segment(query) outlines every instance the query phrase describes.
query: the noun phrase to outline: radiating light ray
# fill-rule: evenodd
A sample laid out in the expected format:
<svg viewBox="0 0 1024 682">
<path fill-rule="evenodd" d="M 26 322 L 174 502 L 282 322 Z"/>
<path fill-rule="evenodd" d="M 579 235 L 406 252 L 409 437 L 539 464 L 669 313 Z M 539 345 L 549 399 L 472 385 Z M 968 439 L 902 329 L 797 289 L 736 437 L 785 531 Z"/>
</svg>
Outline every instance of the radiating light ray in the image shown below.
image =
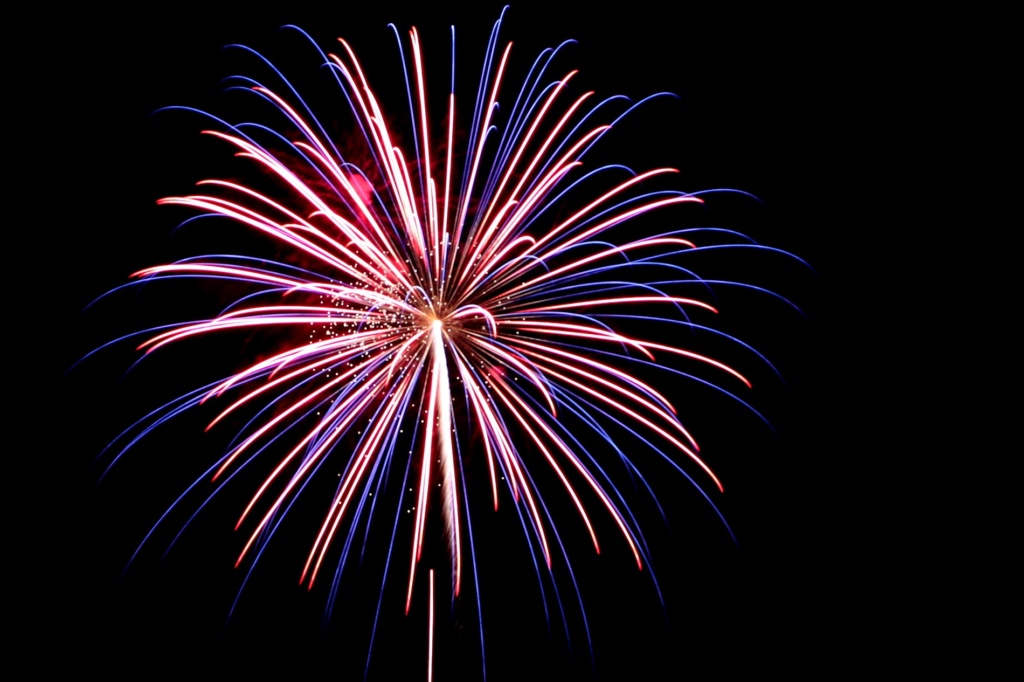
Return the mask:
<svg viewBox="0 0 1024 682">
<path fill-rule="evenodd" d="M 730 247 L 774 252 L 731 230 L 678 227 L 685 207 L 703 203 L 702 195 L 661 187 L 678 171 L 669 167 L 636 172 L 624 165 L 594 166 L 587 154 L 641 103 L 572 92 L 583 77 L 574 70 L 549 77 L 561 45 L 536 59 L 506 117 L 498 104 L 511 70 L 511 47 L 498 45 L 499 18 L 492 32 L 467 127 L 455 90 L 454 37 L 451 88 L 441 93 L 444 116 L 432 120 L 424 46 L 416 29 L 408 32 L 408 58 L 397 30 L 408 104 L 407 127 L 392 125 L 388 99 L 376 92 L 353 47 L 339 38 L 340 54 L 317 51 L 361 133 L 343 140 L 269 60 L 243 47 L 272 70 L 274 82 L 234 77 L 229 89 L 246 93 L 287 123 L 283 132 L 252 122 L 229 123 L 206 114 L 220 129 L 203 130 L 263 176 L 258 189 L 239 180 L 205 179 L 196 193 L 159 201 L 244 226 L 274 246 L 276 260 L 225 254 L 193 257 L 136 271 L 133 284 L 195 279 L 232 284 L 234 299 L 212 317 L 150 329 L 136 348 L 148 355 L 224 333 L 246 339 L 261 350 L 227 375 L 148 414 L 119 437 L 116 461 L 144 437 L 183 412 L 217 404 L 207 428 L 235 430 L 223 454 L 171 506 L 172 510 L 209 478 L 217 495 L 241 470 L 269 459 L 235 526 L 245 535 L 235 565 L 247 565 L 243 588 L 268 545 L 313 479 L 330 469 L 339 477 L 298 577 L 311 590 L 326 570 L 330 611 L 347 561 L 366 552 L 375 526 L 390 523 L 376 628 L 393 565 L 406 562 L 405 613 L 411 612 L 426 570 L 429 611 L 428 680 L 434 673 L 435 566 L 425 567 L 434 535 L 443 533 L 452 575 L 451 600 L 470 589 L 479 615 L 484 611 L 471 521 L 481 499 L 492 512 L 511 505 L 522 527 L 541 590 L 560 595 L 554 572 L 564 566 L 578 602 L 589 642 L 589 626 L 553 502 L 570 503 L 595 552 L 601 552 L 600 514 L 613 522 L 613 545 L 625 546 L 640 571 L 650 562 L 646 542 L 617 477 L 625 474 L 654 496 L 628 445 L 639 445 L 683 475 L 729 527 L 702 484 L 724 489 L 656 376 L 673 374 L 747 404 L 732 392 L 735 381 L 750 389 L 748 376 L 704 351 L 651 335 L 655 326 L 721 337 L 767 361 L 743 341 L 694 321 L 719 312 L 713 295 L 721 285 L 777 295 L 753 284 L 698 277 L 700 254 Z M 664 226 L 639 236 L 623 228 L 655 213 Z M 467 458 L 478 451 L 482 484 L 468 485 Z M 381 503 L 393 469 L 402 494 Z M 707 379 L 671 365 L 674 360 L 715 378 Z M 441 533 L 431 531 L 435 512 L 443 521 Z M 560 596 L 555 603 L 569 633 Z M 558 481 L 546 492 L 537 480 Z M 142 542 L 168 518 L 168 509 Z M 409 557 L 392 554 L 403 543 Z"/>
</svg>

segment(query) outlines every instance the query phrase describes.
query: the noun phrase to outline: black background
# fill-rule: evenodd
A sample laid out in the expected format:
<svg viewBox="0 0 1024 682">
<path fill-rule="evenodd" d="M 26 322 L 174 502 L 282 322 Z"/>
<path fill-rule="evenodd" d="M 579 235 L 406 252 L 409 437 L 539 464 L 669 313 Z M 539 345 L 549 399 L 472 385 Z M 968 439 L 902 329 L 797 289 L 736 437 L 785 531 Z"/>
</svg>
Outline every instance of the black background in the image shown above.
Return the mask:
<svg viewBox="0 0 1024 682">
<path fill-rule="evenodd" d="M 677 400 L 692 409 L 690 424 L 727 491 L 716 498 L 737 535 L 736 546 L 684 481 L 665 467 L 651 471 L 668 523 L 647 503 L 637 507 L 666 606 L 662 609 L 647 574 L 636 571 L 614 528 L 604 528 L 605 551 L 596 558 L 584 542 L 570 541 L 593 642 L 593 668 L 573 597 L 564 597 L 572 637 L 568 645 L 556 614 L 546 626 L 536 581 L 515 523 L 480 521 L 510 542 L 479 557 L 481 580 L 490 579 L 484 613 L 488 679 L 621 679 L 676 679 L 710 669 L 804 670 L 813 665 L 847 666 L 888 645 L 884 625 L 868 636 L 850 624 L 874 608 L 889 539 L 875 530 L 891 496 L 877 469 L 891 447 L 872 436 L 886 410 L 861 398 L 879 338 L 863 329 L 872 304 L 860 285 L 873 274 L 869 244 L 880 228 L 864 223 L 865 186 L 853 181 L 848 163 L 873 136 L 863 103 L 870 83 L 837 13 L 816 17 L 775 10 L 687 8 L 672 17 L 640 2 L 610 12 L 522 3 L 511 6 L 501 36 L 514 42 L 513 63 L 520 75 L 540 49 L 574 37 L 559 69 L 580 68 L 579 87 L 637 98 L 661 90 L 679 95 L 637 113 L 611 145 L 637 167 L 675 165 L 681 189 L 739 188 L 763 201 L 710 200 L 707 223 L 736 229 L 808 261 L 810 270 L 780 258 L 743 259 L 734 278 L 770 287 L 799 304 L 804 316 L 762 298 L 740 296 L 722 323 L 770 357 L 785 382 L 749 361 L 754 390 L 744 396 L 773 423 L 775 433 L 737 405 L 680 385 Z M 296 584 L 307 539 L 284 539 L 262 564 L 231 622 L 225 621 L 243 574 L 230 568 L 244 535 L 230 531 L 245 485 L 201 516 L 166 558 L 160 556 L 173 533 L 158 536 L 122 575 L 131 553 L 153 522 L 223 444 L 202 437 L 203 420 L 186 418 L 128 457 L 98 484 L 107 459 L 95 459 L 106 443 L 147 409 L 193 385 L 178 361 L 202 375 L 205 360 L 184 353 L 121 377 L 136 357 L 126 345 L 68 369 L 92 347 L 175 311 L 192 315 L 191 302 L 168 297 L 160 312 L 139 311 L 129 295 L 84 311 L 88 303 L 142 267 L 213 249 L 193 235 L 170 233 L 184 214 L 154 206 L 157 198 L 187 192 L 195 181 L 217 173 L 225 148 L 195 140 L 204 123 L 183 114 L 152 114 L 159 107 L 178 104 L 223 112 L 219 79 L 246 69 L 221 47 L 235 42 L 265 50 L 294 71 L 318 66 L 314 55 L 288 56 L 294 41 L 275 31 L 286 22 L 304 27 L 327 49 L 336 35 L 350 41 L 376 84 L 400 79 L 389 23 L 418 27 L 439 86 L 447 79 L 448 26 L 455 23 L 460 76 L 473 86 L 484 44 L 501 5 L 469 10 L 286 4 L 265 13 L 240 5 L 168 6 L 157 14 L 84 13 L 53 23 L 45 58 L 34 58 L 53 118 L 39 117 L 54 145 L 43 181 L 69 187 L 40 209 L 55 226 L 42 231 L 49 261 L 66 286 L 45 305 L 56 307 L 59 330 L 46 334 L 47 368 L 33 418 L 42 437 L 31 535 L 34 561 L 46 567 L 31 631 L 56 648 L 72 644 L 84 669 L 132 677 L 138 666 L 255 671 L 286 664 L 298 675 L 325 671 L 342 679 L 361 678 L 372 617 L 365 604 L 376 595 L 373 569 L 351 575 L 328 628 L 320 629 L 325 590 L 307 592 Z M 398 606 L 382 616 L 369 679 L 425 678 L 425 619 L 421 600 L 407 619 Z M 462 604 L 439 617 L 437 679 L 477 679 L 481 673 L 473 610 Z M 564 511 L 566 537 L 578 530 L 571 508 Z M 391 580 L 404 583 L 404 567 Z"/>
</svg>

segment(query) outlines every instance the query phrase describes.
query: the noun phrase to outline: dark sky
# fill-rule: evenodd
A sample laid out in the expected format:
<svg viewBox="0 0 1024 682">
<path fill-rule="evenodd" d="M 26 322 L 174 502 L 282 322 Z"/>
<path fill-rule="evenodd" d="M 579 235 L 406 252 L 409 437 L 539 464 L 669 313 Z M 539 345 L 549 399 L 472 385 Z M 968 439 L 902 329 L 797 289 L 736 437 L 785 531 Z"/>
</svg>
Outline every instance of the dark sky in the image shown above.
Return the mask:
<svg viewBox="0 0 1024 682">
<path fill-rule="evenodd" d="M 800 18 L 772 11 L 693 8 L 668 17 L 643 2 L 620 5 L 614 14 L 548 9 L 549 3 L 513 4 L 501 35 L 515 42 L 513 65 L 520 75 L 541 48 L 576 38 L 553 72 L 579 68 L 580 87 L 637 98 L 661 90 L 679 95 L 638 112 L 608 148 L 638 166 L 677 166 L 680 189 L 738 188 L 762 200 L 709 199 L 706 220 L 800 256 L 812 269 L 772 256 L 739 259 L 732 277 L 776 290 L 800 306 L 803 316 L 765 297 L 736 296 L 722 324 L 766 354 L 782 373 L 781 381 L 754 360 L 745 361 L 756 386 L 743 396 L 773 424 L 774 432 L 741 407 L 705 391 L 669 384 L 727 491 L 714 496 L 738 537 L 736 546 L 686 481 L 664 467 L 651 469 L 667 520 L 648 503 L 637 503 L 666 607 L 662 609 L 648 575 L 628 566 L 628 551 L 608 525 L 605 551 L 596 559 L 583 541 L 568 540 L 592 632 L 594 672 L 579 614 L 564 574 L 557 578 L 569 618 L 570 645 L 555 613 L 548 633 L 537 585 L 515 522 L 481 520 L 481 529 L 510 532 L 507 550 L 491 542 L 478 560 L 481 580 L 488 580 L 484 615 L 488 679 L 502 680 L 557 671 L 572 679 L 681 679 L 689 670 L 805 667 L 807 651 L 839 651 L 845 620 L 867 588 L 864 521 L 883 501 L 848 504 L 866 465 L 860 463 L 865 417 L 851 410 L 850 386 L 866 361 L 850 331 L 856 310 L 848 281 L 857 275 L 855 197 L 842 161 L 865 135 L 849 123 L 859 80 L 835 37 L 836 16 Z M 121 296 L 83 312 L 87 304 L 142 267 L 209 250 L 202 237 L 172 230 L 185 214 L 154 206 L 157 198 L 188 191 L 193 182 L 223 167 L 224 149 L 197 140 L 202 121 L 184 114 L 152 113 L 165 105 L 189 105 L 218 113 L 229 108 L 218 81 L 247 67 L 223 46 L 235 42 L 265 50 L 291 70 L 318 66 L 289 52 L 296 42 L 276 30 L 287 22 L 304 27 L 327 48 L 335 35 L 348 38 L 376 83 L 400 79 L 389 22 L 418 27 L 439 86 L 447 80 L 448 25 L 455 23 L 460 74 L 471 86 L 498 3 L 468 12 L 381 7 L 325 9 L 294 1 L 264 15 L 247 8 L 176 8 L 157 19 L 98 13 L 75 17 L 55 32 L 60 66 L 53 79 L 54 126 L 73 162 L 75 201 L 48 208 L 62 218 L 55 259 L 70 286 L 56 303 L 68 329 L 52 356 L 60 417 L 45 428 L 53 430 L 54 502 L 42 502 L 38 538 L 52 573 L 38 633 L 50 643 L 80 646 L 82 668 L 129 676 L 131 657 L 144 653 L 145 665 L 260 670 L 263 661 L 289 664 L 300 674 L 336 669 L 343 680 L 360 678 L 373 617 L 366 598 L 380 588 L 372 568 L 347 575 L 332 621 L 320 628 L 326 590 L 307 592 L 296 585 L 307 539 L 285 538 L 269 552 L 227 626 L 226 617 L 244 574 L 230 567 L 243 536 L 230 530 L 248 488 L 243 484 L 200 516 L 164 560 L 160 557 L 184 518 L 157 534 L 122 577 L 132 551 L 158 517 L 224 443 L 202 435 L 202 420 L 185 418 L 133 452 L 98 484 L 110 455 L 96 459 L 106 442 L 148 409 L 192 386 L 189 375 L 211 369 L 208 359 L 183 352 L 123 376 L 135 357 L 126 344 L 62 373 L 88 351 L 118 335 L 173 314 L 194 314 L 190 300 L 137 298 Z M 404 619 L 398 606 L 383 614 L 369 679 L 424 678 L 425 628 L 422 610 Z M 476 679 L 481 665 L 473 608 L 463 603 L 439 616 L 438 679 Z M 579 531 L 567 506 L 564 535 Z M 397 546 L 404 567 L 406 537 Z"/>
</svg>

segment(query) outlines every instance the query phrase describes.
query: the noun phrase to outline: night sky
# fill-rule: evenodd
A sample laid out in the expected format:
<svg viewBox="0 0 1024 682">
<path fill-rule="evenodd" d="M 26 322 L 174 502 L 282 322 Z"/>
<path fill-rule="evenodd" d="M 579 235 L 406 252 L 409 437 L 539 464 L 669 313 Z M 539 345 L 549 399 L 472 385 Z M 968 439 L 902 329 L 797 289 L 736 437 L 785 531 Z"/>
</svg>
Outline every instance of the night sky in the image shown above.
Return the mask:
<svg viewBox="0 0 1024 682">
<path fill-rule="evenodd" d="M 683 477 L 645 457 L 666 519 L 640 490 L 631 495 L 664 600 L 663 609 L 647 571 L 637 572 L 627 548 L 599 506 L 592 509 L 605 545 L 596 558 L 560 488 L 550 490 L 589 619 L 594 668 L 575 600 L 564 573 L 556 578 L 566 610 L 570 642 L 556 611 L 548 624 L 519 523 L 497 514 L 478 523 L 488 679 L 619 679 L 676 680 L 708 670 L 803 670 L 811 650 L 839 664 L 849 644 L 845 622 L 871 590 L 864 524 L 885 503 L 852 483 L 864 476 L 862 419 L 845 387 L 863 378 L 864 358 L 850 333 L 856 309 L 849 280 L 860 275 L 849 237 L 860 227 L 840 160 L 860 139 L 845 124 L 850 66 L 825 29 L 836 17 L 821 17 L 817 33 L 797 30 L 794 15 L 696 7 L 670 19 L 641 3 L 625 3 L 614 16 L 548 8 L 549 3 L 512 4 L 500 37 L 514 42 L 512 73 L 522 76 L 540 49 L 574 38 L 550 76 L 579 68 L 577 88 L 638 98 L 662 90 L 677 94 L 636 113 L 607 144 L 607 158 L 624 158 L 637 169 L 669 164 L 681 170 L 673 184 L 680 189 L 737 188 L 762 202 L 716 194 L 691 222 L 740 230 L 759 242 L 796 254 L 812 267 L 770 253 L 712 264 L 736 279 L 772 289 L 800 306 L 802 314 L 761 295 L 722 295 L 721 326 L 766 354 L 783 379 L 749 355 L 735 362 L 755 383 L 743 396 L 772 423 L 773 431 L 738 404 L 671 378 L 664 383 L 726 489 L 713 496 L 735 532 L 737 544 Z M 235 485 L 199 516 L 165 557 L 164 551 L 188 515 L 176 514 L 124 571 L 134 550 L 164 509 L 225 447 L 227 434 L 203 434 L 204 418 L 186 416 L 135 448 L 99 482 L 110 455 L 98 457 L 106 443 L 146 412 L 216 373 L 235 350 L 218 341 L 203 351 L 183 346 L 127 372 L 137 356 L 126 343 L 70 367 L 87 352 L 120 334 L 205 311 L 201 286 L 139 298 L 130 293 L 87 305 L 142 267 L 238 247 L 247 238 L 230 229 L 206 236 L 201 228 L 173 230 L 190 213 L 155 206 L 158 198 L 189 192 L 194 182 L 224 170 L 230 150 L 198 135 L 206 124 L 194 115 L 153 112 L 166 105 L 188 105 L 216 113 L 237 110 L 237 101 L 220 94 L 220 80 L 252 64 L 222 46 L 238 42 L 264 51 L 293 74 L 318 67 L 315 54 L 296 54 L 297 40 L 276 30 L 287 22 L 302 26 L 327 50 L 337 35 L 348 39 L 386 101 L 405 117 L 394 38 L 386 23 L 419 28 L 436 94 L 445 90 L 450 26 L 455 24 L 463 106 L 471 101 L 485 41 L 502 5 L 437 12 L 378 3 L 353 11 L 342 4 L 291 2 L 266 15 L 244 7 L 207 14 L 176 6 L 158 21 L 140 15 L 131 29 L 116 28 L 111 14 L 82 14 L 54 32 L 52 134 L 63 138 L 69 165 L 50 180 L 75 185 L 68 197 L 42 209 L 61 220 L 46 241 L 68 286 L 55 301 L 64 330 L 48 359 L 50 401 L 46 457 L 38 470 L 40 526 L 34 534 L 48 577 L 36 632 L 55 647 L 74 641 L 82 669 L 129 677 L 139 654 L 147 669 L 204 667 L 259 672 L 266 665 L 290 665 L 297 674 L 337 671 L 337 679 L 361 679 L 380 579 L 374 560 L 345 574 L 333 617 L 324 627 L 325 584 L 308 593 L 297 581 L 321 508 L 309 503 L 263 558 L 229 622 L 227 616 L 245 573 L 231 567 L 247 534 L 231 530 L 253 482 Z M 425 580 L 408 619 L 397 602 L 385 601 L 368 679 L 425 679 Z M 462 600 L 438 616 L 437 680 L 478 679 L 481 658 L 474 609 Z M 399 533 L 393 583 L 404 592 L 408 538 Z M 447 595 L 444 554 L 438 556 L 438 595 Z"/>
</svg>

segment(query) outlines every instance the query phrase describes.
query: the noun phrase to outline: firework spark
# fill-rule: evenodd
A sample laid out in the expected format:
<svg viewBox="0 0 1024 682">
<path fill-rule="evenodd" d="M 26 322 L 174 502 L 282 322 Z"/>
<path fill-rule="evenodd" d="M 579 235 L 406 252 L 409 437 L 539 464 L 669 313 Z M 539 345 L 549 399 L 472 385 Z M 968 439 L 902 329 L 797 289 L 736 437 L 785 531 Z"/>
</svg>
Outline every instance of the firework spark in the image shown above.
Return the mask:
<svg viewBox="0 0 1024 682">
<path fill-rule="evenodd" d="M 342 39 L 337 54 L 320 53 L 359 130 L 339 141 L 279 70 L 270 86 L 245 77 L 233 81 L 285 122 L 286 134 L 256 123 L 222 121 L 206 132 L 258 169 L 259 183 L 204 179 L 194 194 L 160 200 L 240 224 L 276 245 L 278 260 L 241 255 L 205 255 L 138 271 L 135 283 L 200 277 L 240 294 L 216 316 L 147 331 L 139 348 L 148 354 L 214 334 L 281 332 L 277 344 L 240 369 L 151 413 L 116 441 L 114 461 L 159 425 L 204 403 L 223 404 L 209 428 L 243 422 L 231 447 L 174 505 L 212 479 L 215 496 L 234 475 L 261 460 L 276 458 L 236 520 L 246 537 L 235 564 L 253 566 L 311 480 L 336 468 L 341 472 L 298 578 L 310 588 L 332 575 L 331 602 L 343 569 L 374 522 L 391 526 L 391 536 L 405 545 L 403 588 L 407 614 L 421 578 L 431 518 L 442 518 L 454 599 L 476 575 L 470 510 L 480 491 L 467 486 L 467 453 L 481 466 L 476 476 L 494 511 L 510 504 L 518 513 L 531 552 L 551 571 L 554 557 L 568 558 L 536 480 L 551 479 L 557 487 L 543 494 L 569 499 L 595 551 L 617 542 L 643 570 L 648 554 L 639 528 L 611 474 L 614 468 L 643 481 L 627 447 L 639 443 L 699 486 L 723 487 L 668 399 L 649 382 L 654 369 L 710 379 L 723 393 L 751 385 L 742 373 L 710 356 L 654 340 L 649 330 L 666 324 L 729 338 L 690 319 L 717 312 L 707 300 L 713 286 L 741 284 L 703 280 L 684 261 L 694 253 L 753 242 L 727 231 L 678 228 L 635 234 L 645 216 L 703 200 L 694 194 L 659 187 L 676 171 L 664 167 L 635 172 L 621 165 L 588 164 L 588 153 L 635 106 L 621 96 L 600 100 L 591 92 L 572 94 L 577 72 L 551 77 L 556 49 L 540 53 L 505 114 L 497 105 L 505 90 L 511 47 L 498 44 L 499 19 L 492 31 L 475 100 L 466 115 L 453 85 L 442 101 L 429 102 L 420 36 L 412 28 L 403 53 L 409 116 L 401 136 L 351 47 Z M 404 495 L 393 509 L 376 504 L 391 475 Z M 606 515 L 617 529 L 618 541 L 600 537 L 594 514 Z"/>
</svg>

